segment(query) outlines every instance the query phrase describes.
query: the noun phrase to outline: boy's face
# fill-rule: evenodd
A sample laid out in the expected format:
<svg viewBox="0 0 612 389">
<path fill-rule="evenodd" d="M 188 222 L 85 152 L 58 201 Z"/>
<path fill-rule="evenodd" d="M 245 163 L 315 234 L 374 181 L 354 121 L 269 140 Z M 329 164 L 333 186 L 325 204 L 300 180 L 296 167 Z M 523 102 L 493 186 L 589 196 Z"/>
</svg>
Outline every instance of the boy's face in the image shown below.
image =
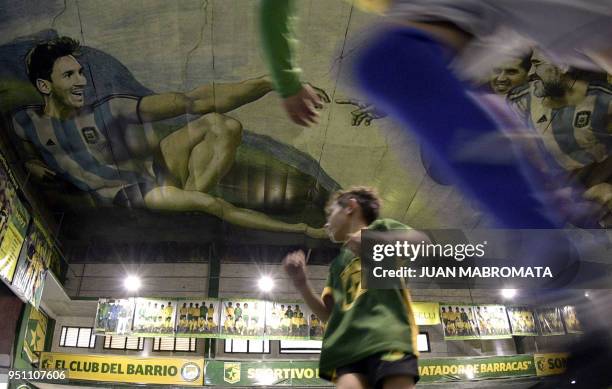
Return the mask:
<svg viewBox="0 0 612 389">
<path fill-rule="evenodd" d="M 342 243 L 347 241 L 350 230 L 350 219 L 347 207 L 344 207 L 335 202 L 327 208 L 327 221 L 325 225 L 325 228 L 331 241 L 337 243 Z"/>
</svg>

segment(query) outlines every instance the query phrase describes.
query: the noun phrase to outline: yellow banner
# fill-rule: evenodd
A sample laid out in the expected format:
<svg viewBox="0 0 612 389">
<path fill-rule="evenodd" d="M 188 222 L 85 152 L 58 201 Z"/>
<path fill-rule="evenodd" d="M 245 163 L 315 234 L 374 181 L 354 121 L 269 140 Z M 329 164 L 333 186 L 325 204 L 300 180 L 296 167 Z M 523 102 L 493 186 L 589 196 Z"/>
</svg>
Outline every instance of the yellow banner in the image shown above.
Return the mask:
<svg viewBox="0 0 612 389">
<path fill-rule="evenodd" d="M 45 343 L 48 320 L 47 316 L 42 312 L 33 307 L 30 307 L 27 328 L 23 345 L 23 352 L 30 363 L 35 364 L 39 361 L 38 355 L 43 351 Z"/>
<path fill-rule="evenodd" d="M 8 224 L 4 237 L 0 245 L 0 276 L 8 281 L 12 281 L 21 247 L 24 241 L 24 237 L 19 232 L 17 228 L 12 224 Z"/>
<path fill-rule="evenodd" d="M 42 353 L 40 368 L 45 369 L 67 370 L 69 379 L 148 384 L 192 385 L 197 386 L 203 385 L 204 359 L 188 358 L 155 358 L 108 355 L 87 355 L 56 353 Z"/>
<path fill-rule="evenodd" d="M 418 325 L 436 325 L 440 323 L 439 308 L 439 303 L 435 302 L 413 302 L 413 310 L 417 326 Z"/>
<path fill-rule="evenodd" d="M 548 353 L 544 354 L 534 354 L 534 358 L 536 369 L 537 376 L 546 376 L 551 375 L 562 374 L 566 370 L 569 353 Z"/>
</svg>

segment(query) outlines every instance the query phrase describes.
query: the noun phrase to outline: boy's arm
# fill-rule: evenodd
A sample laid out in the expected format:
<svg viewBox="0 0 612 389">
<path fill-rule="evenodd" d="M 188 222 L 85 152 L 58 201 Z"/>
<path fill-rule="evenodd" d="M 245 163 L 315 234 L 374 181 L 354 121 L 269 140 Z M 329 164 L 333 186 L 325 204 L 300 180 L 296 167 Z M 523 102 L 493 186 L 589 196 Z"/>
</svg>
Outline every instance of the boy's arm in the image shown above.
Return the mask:
<svg viewBox="0 0 612 389">
<path fill-rule="evenodd" d="M 304 284 L 300 286 L 296 285 L 296 287 L 302 296 L 305 302 L 316 315 L 323 321 L 328 321 L 333 305 L 333 298 L 331 294 L 327 294 L 321 297 L 314 292 L 314 291 L 307 279 Z"/>
<path fill-rule="evenodd" d="M 305 268 L 306 267 L 304 251 L 297 251 L 288 254 L 283 261 L 283 267 L 292 280 L 296 288 L 300 293 L 306 303 L 310 308 L 321 320 L 326 321 L 328 320 L 332 310 L 333 304 L 333 297 L 329 294 L 325 294 L 322 298 L 315 293 L 306 276 Z"/>
</svg>

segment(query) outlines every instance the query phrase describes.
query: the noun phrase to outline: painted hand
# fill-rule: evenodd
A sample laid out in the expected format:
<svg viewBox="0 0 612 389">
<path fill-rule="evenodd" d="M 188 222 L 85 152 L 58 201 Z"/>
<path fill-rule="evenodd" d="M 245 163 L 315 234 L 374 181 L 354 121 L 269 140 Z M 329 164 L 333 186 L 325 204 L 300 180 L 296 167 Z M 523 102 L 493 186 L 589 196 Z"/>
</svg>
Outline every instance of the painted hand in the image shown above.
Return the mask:
<svg viewBox="0 0 612 389">
<path fill-rule="evenodd" d="M 308 226 L 306 229 L 306 235 L 312 238 L 317 239 L 328 239 L 329 237 L 326 229 L 324 228 L 315 228 Z"/>
<path fill-rule="evenodd" d="M 45 182 L 49 182 L 54 180 L 56 176 L 56 173 L 41 162 L 36 160 L 26 161 L 25 166 L 26 168 L 33 178 L 39 181 Z"/>
<path fill-rule="evenodd" d="M 366 126 L 370 126 L 372 121 L 373 120 L 383 118 L 387 116 L 386 114 L 378 110 L 377 108 L 370 104 L 361 102 L 356 100 L 346 99 L 340 99 L 336 100 L 336 104 L 347 105 L 351 105 L 359 107 L 351 112 L 352 120 L 352 126 L 358 126 L 362 124 L 362 123 Z"/>
</svg>

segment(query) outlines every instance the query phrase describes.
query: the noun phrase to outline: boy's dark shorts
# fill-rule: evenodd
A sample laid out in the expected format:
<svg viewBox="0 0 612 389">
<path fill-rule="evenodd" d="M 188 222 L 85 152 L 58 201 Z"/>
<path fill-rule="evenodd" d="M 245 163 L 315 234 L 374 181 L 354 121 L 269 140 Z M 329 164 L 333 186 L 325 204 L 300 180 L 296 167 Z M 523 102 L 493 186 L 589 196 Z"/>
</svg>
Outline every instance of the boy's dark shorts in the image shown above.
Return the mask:
<svg viewBox="0 0 612 389">
<path fill-rule="evenodd" d="M 344 374 L 353 373 L 365 375 L 370 386 L 376 389 L 381 389 L 386 378 L 397 376 L 412 376 L 416 385 L 419 379 L 418 364 L 418 359 L 414 355 L 397 352 L 387 352 L 371 356 L 350 364 L 336 369 L 336 376 L 339 377 Z"/>
</svg>

